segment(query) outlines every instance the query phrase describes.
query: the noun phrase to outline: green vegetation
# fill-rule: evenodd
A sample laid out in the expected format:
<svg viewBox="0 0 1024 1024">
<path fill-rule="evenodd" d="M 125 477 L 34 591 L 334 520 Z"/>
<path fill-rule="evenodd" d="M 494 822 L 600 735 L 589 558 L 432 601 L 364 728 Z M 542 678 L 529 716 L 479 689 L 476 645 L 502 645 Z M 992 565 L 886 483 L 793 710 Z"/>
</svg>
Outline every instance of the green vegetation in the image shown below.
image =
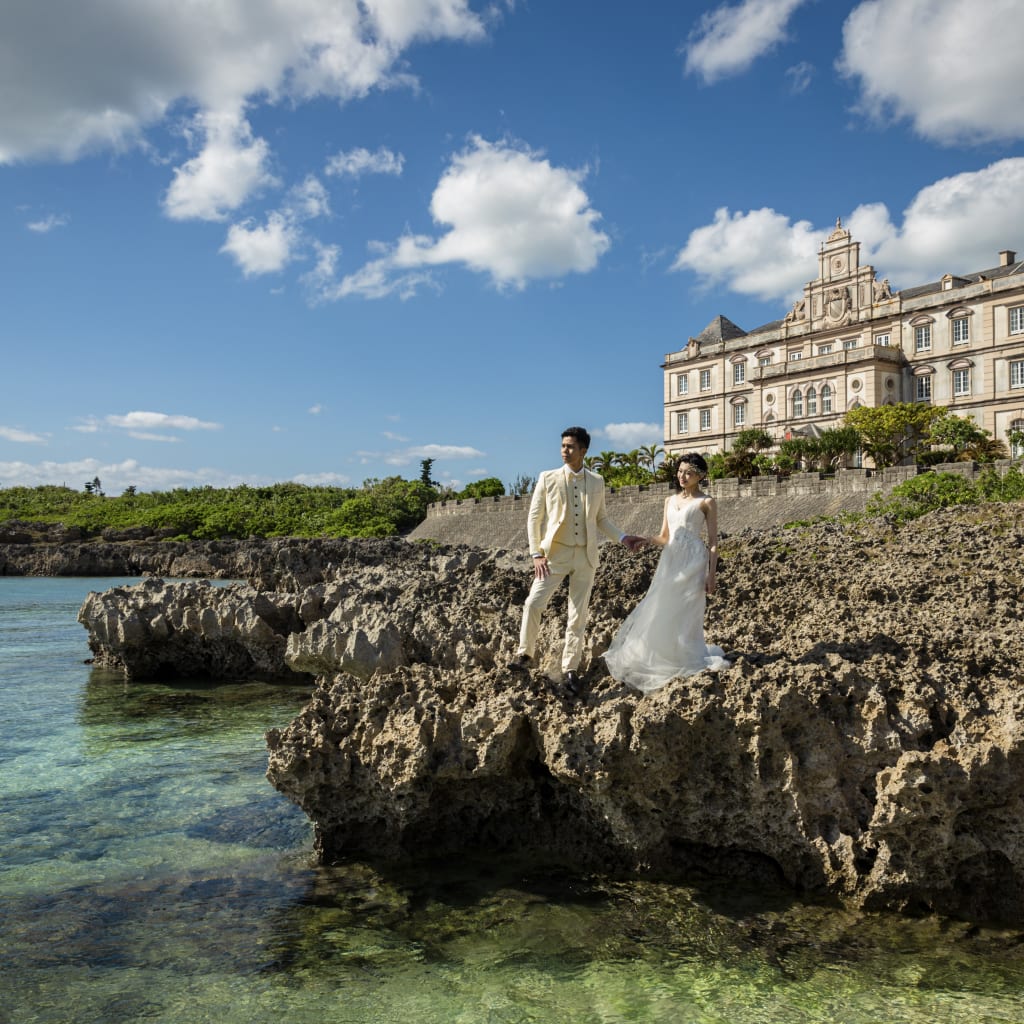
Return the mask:
<svg viewBox="0 0 1024 1024">
<path fill-rule="evenodd" d="M 1003 476 L 990 467 L 975 482 L 954 472 L 923 473 L 894 487 L 888 494 L 875 494 L 866 508 L 869 516 L 887 516 L 900 525 L 935 510 L 952 506 L 975 505 L 990 501 L 1013 501 L 1024 500 L 1024 475 L 1015 467 L 1010 467 Z"/>
</svg>

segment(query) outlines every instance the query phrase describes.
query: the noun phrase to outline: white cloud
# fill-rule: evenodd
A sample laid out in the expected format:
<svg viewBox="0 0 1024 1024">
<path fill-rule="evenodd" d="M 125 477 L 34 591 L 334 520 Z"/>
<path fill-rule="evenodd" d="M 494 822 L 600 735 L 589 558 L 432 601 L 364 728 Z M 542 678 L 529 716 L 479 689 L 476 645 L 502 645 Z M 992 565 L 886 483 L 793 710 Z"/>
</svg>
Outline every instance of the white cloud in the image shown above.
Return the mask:
<svg viewBox="0 0 1024 1024">
<path fill-rule="evenodd" d="M 258 189 L 279 184 L 269 169 L 270 151 L 266 140 L 253 138 L 250 124 L 236 112 L 202 112 L 194 118 L 196 131 L 205 141 L 199 154 L 175 170 L 174 177 L 164 199 L 164 210 L 171 219 L 223 220 L 229 212 L 238 208 Z"/>
<path fill-rule="evenodd" d="M 292 260 L 294 247 L 299 243 L 299 231 L 278 212 L 273 212 L 268 215 L 265 226 L 254 226 L 248 221 L 233 225 L 229 228 L 226 240 L 220 251 L 229 255 L 233 258 L 246 277 L 280 271 Z"/>
<path fill-rule="evenodd" d="M 202 421 L 194 417 L 145 411 L 132 411 L 124 415 L 107 415 L 104 420 L 110 426 L 132 430 L 167 429 L 190 430 L 219 430 L 223 425 L 213 422 Z"/>
<path fill-rule="evenodd" d="M 323 410 L 323 406 L 320 404 L 315 404 L 307 410 L 309 414 L 314 415 L 319 415 Z"/>
<path fill-rule="evenodd" d="M 0 438 L 17 443 L 46 443 L 46 439 L 44 436 L 15 428 L 0 426 Z"/>
<path fill-rule="evenodd" d="M 1021 71 L 1020 39 L 1024 37 L 1024 5 L 1017 0 L 988 0 L 970 4 L 959 0 L 871 0 L 859 4 L 849 15 L 843 28 L 843 50 L 838 63 L 841 72 L 857 80 L 861 90 L 860 109 L 877 118 L 910 119 L 919 135 L 944 144 L 1024 138 L 1024 75 Z"/>
<path fill-rule="evenodd" d="M 70 218 L 66 215 L 59 215 L 51 214 L 40 220 L 30 222 L 26 225 L 28 229 L 36 233 L 45 234 L 57 228 L 65 226 L 69 223 Z"/>
<path fill-rule="evenodd" d="M 49 0 L 45 7 L 24 3 L 0 5 L 0 61 L 5 85 L 0 117 L 0 163 L 50 156 L 71 160 L 96 149 L 137 145 L 146 128 L 162 120 L 178 104 L 204 112 L 240 111 L 255 102 L 297 102 L 321 96 L 344 101 L 365 95 L 373 88 L 415 84 L 413 76 L 400 65 L 403 51 L 417 41 L 441 39 L 478 40 L 485 35 L 484 23 L 465 0 L 223 0 L 214 3 L 169 4 L 161 0 Z"/>
<path fill-rule="evenodd" d="M 329 159 L 324 172 L 329 176 L 348 177 L 358 177 L 367 173 L 378 174 L 401 175 L 404 164 L 404 157 L 383 147 L 373 153 L 362 147 L 340 152 Z"/>
<path fill-rule="evenodd" d="M 767 300 L 795 295 L 814 274 L 817 250 L 823 235 L 804 220 L 792 225 L 786 216 L 768 208 L 732 214 L 724 207 L 717 210 L 712 224 L 695 229 L 673 263 L 671 270 L 690 270 L 696 273 L 705 287 L 725 286 L 734 291 Z"/>
<path fill-rule="evenodd" d="M 313 175 L 308 175 L 302 182 L 291 189 L 282 212 L 287 219 L 295 223 L 330 215 L 329 195 L 321 182 Z"/>
<path fill-rule="evenodd" d="M 485 453 L 475 448 L 468 446 L 427 444 L 413 446 L 403 449 L 382 452 L 360 451 L 354 453 L 364 461 L 381 460 L 390 465 L 401 466 L 427 458 L 436 459 L 463 459 L 484 457 Z"/>
<path fill-rule="evenodd" d="M 11 486 L 66 485 L 76 489 L 83 486 L 84 481 L 100 477 L 105 493 L 116 494 L 131 486 L 147 491 L 209 485 L 220 487 L 230 487 L 245 483 L 262 483 L 267 482 L 210 468 L 185 469 L 145 466 L 132 459 L 111 463 L 92 458 L 63 462 L 46 461 L 37 463 L 15 462 L 0 462 L 0 485 Z"/>
<path fill-rule="evenodd" d="M 135 439 L 149 441 L 168 443 L 176 443 L 180 442 L 180 437 L 173 435 L 165 435 L 139 431 L 129 431 L 129 436 Z"/>
<path fill-rule="evenodd" d="M 383 431 L 382 433 L 385 438 L 392 441 L 403 443 L 410 441 L 408 437 L 389 431 Z"/>
<path fill-rule="evenodd" d="M 798 94 L 804 92 L 810 85 L 815 72 L 814 65 L 806 61 L 802 61 L 797 64 L 787 68 L 785 73 L 790 85 L 791 93 Z"/>
<path fill-rule="evenodd" d="M 884 203 L 863 204 L 842 220 L 861 244 L 861 262 L 874 264 L 879 277 L 888 277 L 896 289 L 935 281 L 945 273 L 968 273 L 996 266 L 1000 250 L 1013 247 L 1015 226 L 1024 223 L 1024 157 L 1004 159 L 979 170 L 944 178 L 922 189 L 903 212 L 902 223 L 895 222 Z M 716 212 L 714 223 L 694 230 L 671 269 L 695 271 L 704 286 L 714 286 L 766 300 L 788 301 L 800 294 L 803 285 L 816 276 L 816 253 L 832 227 L 816 228 L 806 221 L 791 222 L 785 215 L 769 209 L 730 214 L 724 207 Z"/>
<path fill-rule="evenodd" d="M 321 299 L 335 299 L 354 294 L 374 299 L 397 292 L 405 298 L 433 280 L 428 269 L 452 263 L 489 275 L 496 286 L 523 288 L 530 279 L 560 277 L 572 272 L 591 271 L 610 244 L 609 237 L 597 228 L 601 215 L 591 207 L 581 184 L 587 173 L 555 167 L 539 153 L 507 142 L 493 143 L 474 136 L 465 150 L 455 155 L 434 191 L 430 207 L 435 222 L 451 229 L 438 238 L 406 234 L 391 246 L 378 246 L 385 253 L 334 285 L 330 279 L 335 251 L 308 280 Z"/>
<path fill-rule="evenodd" d="M 616 450 L 627 451 L 645 445 L 656 444 L 660 445 L 664 438 L 662 423 L 627 422 L 606 424 L 598 433 L 602 436 L 606 437 L 616 446 Z"/>
<path fill-rule="evenodd" d="M 686 72 L 698 75 L 707 83 L 745 71 L 757 58 L 768 52 L 786 38 L 786 27 L 792 13 L 807 0 L 745 0 L 737 6 L 720 6 L 703 14 L 684 47 Z"/>
<path fill-rule="evenodd" d="M 290 478 L 293 482 L 309 486 L 346 486 L 352 482 L 350 477 L 333 472 L 323 472 L 314 474 L 296 474 Z"/>
</svg>

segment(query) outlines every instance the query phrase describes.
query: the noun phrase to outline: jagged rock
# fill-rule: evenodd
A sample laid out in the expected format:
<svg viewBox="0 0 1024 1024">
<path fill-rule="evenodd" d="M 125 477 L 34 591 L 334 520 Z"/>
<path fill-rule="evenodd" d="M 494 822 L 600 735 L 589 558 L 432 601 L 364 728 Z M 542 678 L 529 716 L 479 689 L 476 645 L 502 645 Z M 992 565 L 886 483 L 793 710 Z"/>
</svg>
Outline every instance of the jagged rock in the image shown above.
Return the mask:
<svg viewBox="0 0 1024 1024">
<path fill-rule="evenodd" d="M 646 590 L 657 556 L 606 546 L 596 581 L 584 662 L 589 691 L 580 703 L 566 700 L 547 676 L 556 676 L 566 597 L 561 589 L 545 616 L 540 639 L 541 669 L 528 682 L 508 672 L 530 574 L 526 559 L 392 542 L 352 550 L 314 584 L 266 596 L 283 608 L 271 631 L 283 639 L 282 662 L 318 676 L 309 704 L 286 729 L 270 731 L 268 777 L 313 819 L 320 857 L 456 855 L 467 849 L 532 847 L 580 865 L 673 873 L 690 868 L 781 879 L 799 890 L 870 908 L 899 908 L 1024 922 L 1024 511 L 1020 505 L 994 505 L 971 511 L 943 511 L 899 530 L 883 520 L 742 532 L 725 545 L 719 593 L 709 605 L 706 634 L 735 660 L 731 670 L 676 681 L 646 698 L 615 685 L 599 660 L 620 622 Z M 175 638 L 178 604 L 197 605 L 195 597 L 168 593 L 156 616 L 113 614 L 103 627 L 125 645 L 158 621 Z M 297 567 L 274 571 L 295 584 L 314 566 L 289 547 Z M 250 595 L 232 597 L 236 623 Z"/>
</svg>

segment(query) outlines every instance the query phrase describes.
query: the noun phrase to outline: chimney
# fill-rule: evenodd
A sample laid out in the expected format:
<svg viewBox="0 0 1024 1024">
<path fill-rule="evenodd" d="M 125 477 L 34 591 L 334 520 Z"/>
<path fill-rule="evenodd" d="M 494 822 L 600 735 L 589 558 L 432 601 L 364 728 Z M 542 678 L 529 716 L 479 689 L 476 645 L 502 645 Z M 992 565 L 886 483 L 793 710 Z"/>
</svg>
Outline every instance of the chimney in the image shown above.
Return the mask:
<svg viewBox="0 0 1024 1024">
<path fill-rule="evenodd" d="M 1000 261 L 999 265 L 1002 267 L 1008 267 L 1016 261 L 1016 252 L 1012 250 L 1006 249 L 999 252 Z"/>
</svg>

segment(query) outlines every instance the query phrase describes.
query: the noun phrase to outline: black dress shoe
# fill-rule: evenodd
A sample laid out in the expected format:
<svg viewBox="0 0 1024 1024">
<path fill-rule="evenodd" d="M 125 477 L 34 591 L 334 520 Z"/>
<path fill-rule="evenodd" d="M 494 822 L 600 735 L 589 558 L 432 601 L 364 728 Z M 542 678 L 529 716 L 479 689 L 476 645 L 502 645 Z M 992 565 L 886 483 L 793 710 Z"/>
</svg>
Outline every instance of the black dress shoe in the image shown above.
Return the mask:
<svg viewBox="0 0 1024 1024">
<path fill-rule="evenodd" d="M 572 697 L 579 698 L 582 694 L 582 682 L 575 671 L 568 671 L 564 673 L 564 685 L 566 690 Z"/>
<path fill-rule="evenodd" d="M 508 663 L 508 668 L 514 672 L 521 672 L 525 673 L 530 671 L 533 666 L 533 660 L 528 654 L 519 654 Z"/>
</svg>

